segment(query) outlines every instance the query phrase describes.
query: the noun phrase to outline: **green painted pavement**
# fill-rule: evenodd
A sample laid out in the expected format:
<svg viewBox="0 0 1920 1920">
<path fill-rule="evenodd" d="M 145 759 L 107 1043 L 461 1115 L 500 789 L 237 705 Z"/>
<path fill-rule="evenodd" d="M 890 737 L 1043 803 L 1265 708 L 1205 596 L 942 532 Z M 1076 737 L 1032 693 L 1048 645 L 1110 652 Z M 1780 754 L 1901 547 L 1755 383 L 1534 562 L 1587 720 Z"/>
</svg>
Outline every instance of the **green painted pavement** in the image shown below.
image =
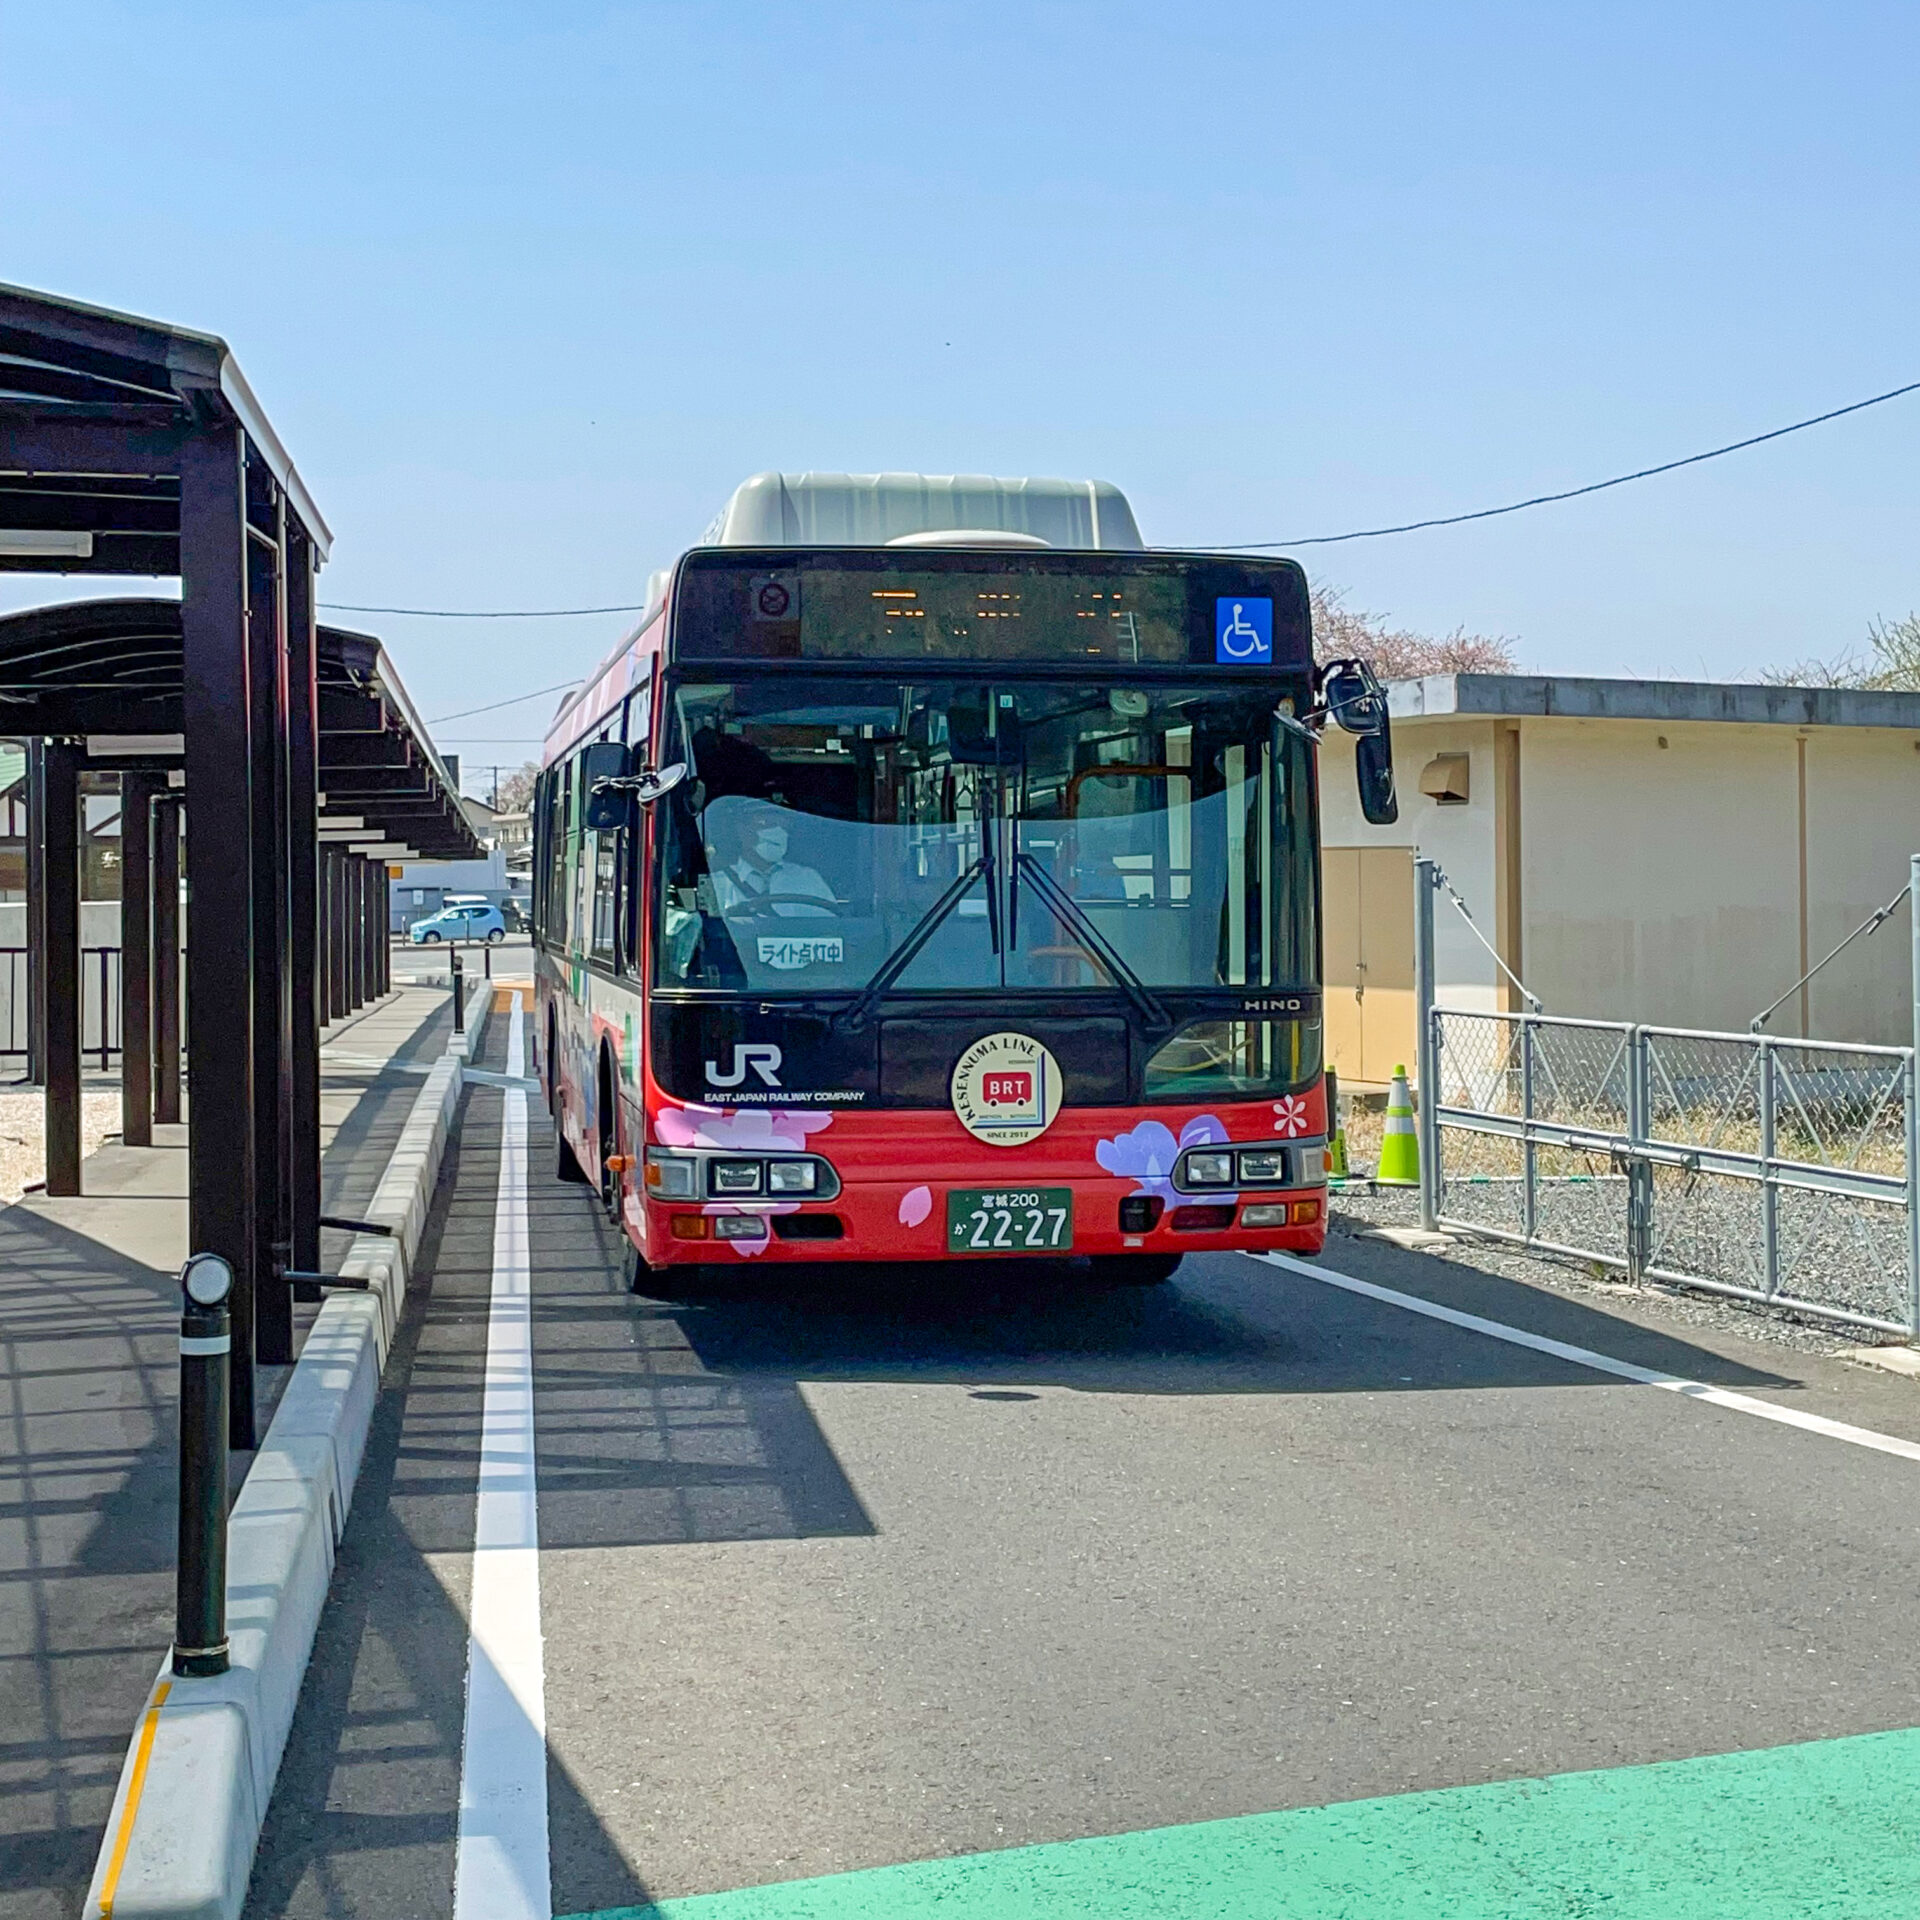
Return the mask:
<svg viewBox="0 0 1920 1920">
<path fill-rule="evenodd" d="M 572 1920 L 936 1920 L 1059 1920 L 1081 1915 L 1162 1920 L 1647 1920 L 1873 1920 L 1920 1915 L 1920 1728 L 1688 1760 L 1395 1796 L 901 1865 L 618 1909 Z"/>
</svg>

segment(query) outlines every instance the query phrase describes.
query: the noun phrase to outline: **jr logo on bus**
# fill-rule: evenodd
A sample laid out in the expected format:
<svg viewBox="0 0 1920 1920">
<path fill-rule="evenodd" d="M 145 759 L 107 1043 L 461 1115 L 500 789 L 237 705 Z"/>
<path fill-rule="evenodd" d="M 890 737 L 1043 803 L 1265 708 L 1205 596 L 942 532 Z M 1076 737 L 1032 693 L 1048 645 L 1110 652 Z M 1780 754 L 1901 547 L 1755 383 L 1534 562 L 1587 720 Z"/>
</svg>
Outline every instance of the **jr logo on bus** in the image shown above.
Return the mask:
<svg viewBox="0 0 1920 1920">
<path fill-rule="evenodd" d="M 1031 1106 L 1034 1098 L 1034 1078 L 1032 1072 L 1004 1072 L 982 1075 L 981 1098 L 989 1107 L 1007 1104 Z"/>
<path fill-rule="evenodd" d="M 782 1053 L 779 1046 L 768 1043 L 737 1043 L 734 1047 L 730 1072 L 723 1074 L 714 1060 L 703 1061 L 707 1085 L 718 1088 L 734 1088 L 742 1085 L 750 1068 L 762 1083 L 770 1087 L 778 1087 Z"/>
</svg>

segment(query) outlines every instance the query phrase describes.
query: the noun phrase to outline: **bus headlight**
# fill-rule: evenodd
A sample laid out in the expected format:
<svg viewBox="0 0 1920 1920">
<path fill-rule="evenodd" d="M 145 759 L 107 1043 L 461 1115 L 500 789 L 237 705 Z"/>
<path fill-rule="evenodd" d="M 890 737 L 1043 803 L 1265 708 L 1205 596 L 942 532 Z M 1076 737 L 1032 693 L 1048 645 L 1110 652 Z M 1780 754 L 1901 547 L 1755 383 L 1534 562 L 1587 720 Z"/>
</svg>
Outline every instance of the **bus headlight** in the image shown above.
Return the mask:
<svg viewBox="0 0 1920 1920">
<path fill-rule="evenodd" d="M 1240 1183 L 1245 1184 L 1281 1184 L 1287 1179 L 1287 1155 L 1283 1149 L 1262 1149 L 1253 1151 L 1241 1151 L 1237 1157 Z"/>
<path fill-rule="evenodd" d="M 696 1196 L 698 1162 L 692 1159 L 649 1153 L 646 1164 L 645 1182 L 648 1195 L 659 1198 L 691 1198 Z"/>
<path fill-rule="evenodd" d="M 710 1165 L 710 1191 L 717 1195 L 757 1194 L 762 1188 L 762 1163 L 756 1160 L 714 1160 Z"/>
<path fill-rule="evenodd" d="M 1186 1182 L 1197 1187 L 1209 1186 L 1228 1187 L 1234 1183 L 1234 1157 L 1230 1152 L 1194 1151 L 1186 1156 Z"/>
<path fill-rule="evenodd" d="M 768 1191 L 779 1193 L 805 1194 L 814 1192 L 818 1185 L 818 1167 L 811 1160 L 776 1160 L 768 1163 L 767 1170 Z"/>
</svg>

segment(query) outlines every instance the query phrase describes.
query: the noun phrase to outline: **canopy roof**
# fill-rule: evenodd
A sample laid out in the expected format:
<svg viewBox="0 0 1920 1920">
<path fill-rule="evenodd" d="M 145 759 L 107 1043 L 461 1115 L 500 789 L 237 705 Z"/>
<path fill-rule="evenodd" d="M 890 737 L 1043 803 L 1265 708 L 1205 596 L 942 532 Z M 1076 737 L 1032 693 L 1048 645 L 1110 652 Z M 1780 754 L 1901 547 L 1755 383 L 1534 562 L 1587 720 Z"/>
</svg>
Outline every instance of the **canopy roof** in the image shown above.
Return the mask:
<svg viewBox="0 0 1920 1920">
<path fill-rule="evenodd" d="M 0 616 L 0 733 L 88 738 L 100 757 L 172 760 L 182 752 L 183 656 L 180 601 L 156 597 L 131 597 L 67 603 Z M 323 625 L 318 628 L 320 834 L 323 839 L 351 846 L 354 827 L 364 842 L 406 846 L 426 859 L 470 859 L 482 853 L 450 777 L 379 640 L 369 636 Z"/>
<path fill-rule="evenodd" d="M 280 485 L 323 561 L 330 549 L 330 532 L 225 342 L 219 337 L 0 283 L 0 412 L 20 411 L 44 429 L 67 422 L 106 421 L 166 441 L 169 430 L 217 419 L 239 424 Z M 49 472 L 64 462 L 34 458 L 31 433 L 0 435 L 0 570 L 173 576 L 179 574 L 179 479 L 151 470 L 137 456 L 115 460 L 113 472 Z"/>
</svg>

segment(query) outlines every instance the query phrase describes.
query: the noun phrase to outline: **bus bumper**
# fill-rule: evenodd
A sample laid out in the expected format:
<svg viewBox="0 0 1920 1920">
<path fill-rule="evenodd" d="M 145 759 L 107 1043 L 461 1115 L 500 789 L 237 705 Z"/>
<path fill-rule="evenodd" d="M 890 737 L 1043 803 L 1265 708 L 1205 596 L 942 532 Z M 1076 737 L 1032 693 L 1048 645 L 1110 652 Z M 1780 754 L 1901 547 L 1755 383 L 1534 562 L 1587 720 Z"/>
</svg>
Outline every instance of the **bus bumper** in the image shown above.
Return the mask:
<svg viewBox="0 0 1920 1920">
<path fill-rule="evenodd" d="M 1001 1259 L 1013 1254 L 1040 1259 L 1200 1253 L 1222 1251 L 1320 1253 L 1327 1231 L 1327 1187 L 1250 1191 L 1234 1196 L 1160 1195 L 1152 1224 L 1140 1232 L 1122 1229 L 1119 1202 L 1140 1197 L 1120 1190 L 1112 1181 L 1069 1183 L 1075 1189 L 1072 1244 L 1061 1250 L 975 1252 L 948 1246 L 945 1187 L 929 1183 L 849 1181 L 835 1200 L 820 1203 L 660 1202 L 629 1196 L 624 1211 L 629 1234 L 649 1266 L 666 1267 L 742 1259 L 810 1263 Z"/>
</svg>

